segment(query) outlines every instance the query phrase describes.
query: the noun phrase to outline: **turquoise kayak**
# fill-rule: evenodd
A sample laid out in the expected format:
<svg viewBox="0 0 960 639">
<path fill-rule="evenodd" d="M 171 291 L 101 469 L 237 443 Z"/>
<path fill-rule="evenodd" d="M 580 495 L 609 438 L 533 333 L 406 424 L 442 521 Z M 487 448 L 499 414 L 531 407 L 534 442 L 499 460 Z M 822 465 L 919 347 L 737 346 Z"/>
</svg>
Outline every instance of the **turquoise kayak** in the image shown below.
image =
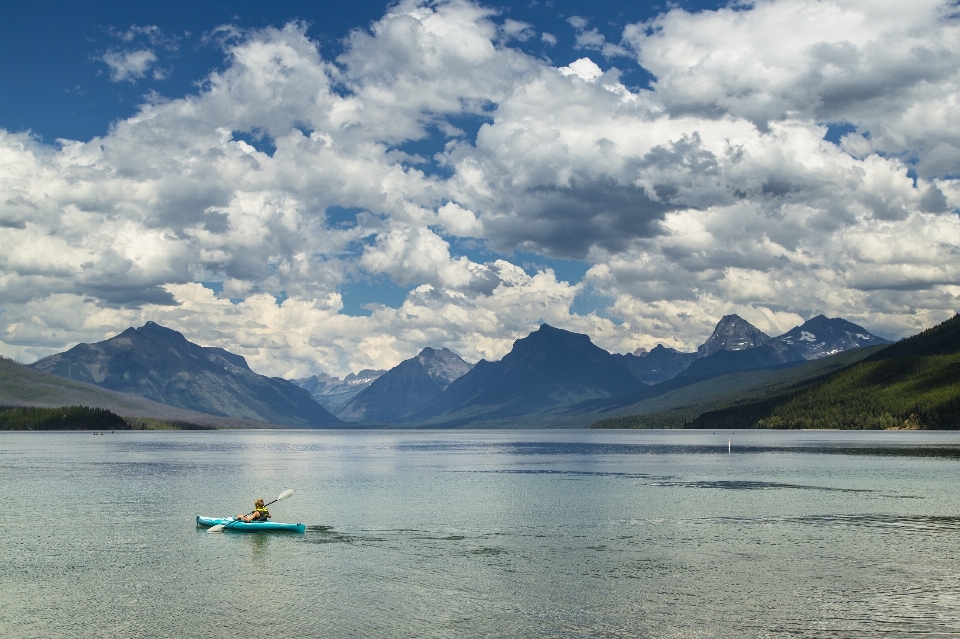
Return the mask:
<svg viewBox="0 0 960 639">
<path fill-rule="evenodd" d="M 197 526 L 208 528 L 220 524 L 224 524 L 223 531 L 248 532 L 289 532 L 304 533 L 305 529 L 305 525 L 301 523 L 286 523 L 269 521 L 263 522 L 258 521 L 250 522 L 244 522 L 237 520 L 232 517 L 224 518 L 220 518 L 197 516 L 196 520 Z"/>
</svg>

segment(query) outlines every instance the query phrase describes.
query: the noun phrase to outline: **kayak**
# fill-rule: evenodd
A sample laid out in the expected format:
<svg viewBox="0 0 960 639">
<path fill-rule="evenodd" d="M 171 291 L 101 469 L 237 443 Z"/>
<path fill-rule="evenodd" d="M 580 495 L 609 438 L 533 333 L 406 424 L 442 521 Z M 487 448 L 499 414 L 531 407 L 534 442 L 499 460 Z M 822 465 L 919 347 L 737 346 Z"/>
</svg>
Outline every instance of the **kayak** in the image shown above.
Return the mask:
<svg viewBox="0 0 960 639">
<path fill-rule="evenodd" d="M 223 531 L 248 532 L 289 532 L 304 533 L 305 529 L 305 525 L 301 523 L 286 523 L 269 521 L 263 522 L 258 521 L 248 522 L 243 522 L 231 517 L 225 518 L 221 518 L 197 516 L 196 520 L 197 526 L 208 528 L 220 524 L 224 524 Z"/>
</svg>

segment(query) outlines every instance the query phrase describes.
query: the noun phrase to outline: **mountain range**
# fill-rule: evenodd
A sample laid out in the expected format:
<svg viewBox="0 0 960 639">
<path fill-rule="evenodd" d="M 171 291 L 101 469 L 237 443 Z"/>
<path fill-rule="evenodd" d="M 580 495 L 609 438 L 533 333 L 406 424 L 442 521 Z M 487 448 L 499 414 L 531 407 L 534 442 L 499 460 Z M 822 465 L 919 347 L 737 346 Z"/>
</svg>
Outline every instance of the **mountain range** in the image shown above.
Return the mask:
<svg viewBox="0 0 960 639">
<path fill-rule="evenodd" d="M 890 341 L 872 334 L 864 329 L 841 318 L 830 319 L 820 314 L 777 338 L 770 338 L 737 315 L 729 315 L 721 319 L 712 335 L 698 351 L 699 358 L 676 376 L 681 377 L 710 377 L 735 371 L 795 365 L 803 361 L 817 359 L 855 348 L 891 343 Z"/>
<path fill-rule="evenodd" d="M 130 328 L 116 336 L 96 344 L 80 344 L 67 351 L 41 359 L 30 366 L 36 370 L 185 409 L 216 415 L 300 427 L 329 426 L 341 421 L 314 401 L 307 391 L 286 380 L 259 375 L 251 370 L 243 357 L 219 348 L 202 347 L 190 342 L 180 333 L 151 322 L 138 329 Z"/>
<path fill-rule="evenodd" d="M 682 352 L 660 345 L 648 352 L 614 355 L 593 344 L 588 336 L 546 325 L 514 343 L 512 350 L 500 360 L 470 364 L 448 349 L 427 348 L 388 371 L 362 371 L 342 379 L 320 374 L 292 382 L 251 372 L 244 358 L 219 348 L 207 348 L 189 342 L 179 333 L 151 322 L 96 344 L 83 344 L 32 364 L 34 369 L 179 407 L 211 414 L 299 427 L 393 424 L 410 426 L 455 427 L 472 425 L 515 426 L 584 426 L 599 420 L 664 409 L 675 412 L 656 423 L 683 424 L 731 399 L 729 393 L 775 387 L 787 378 L 797 383 L 852 361 L 844 353 L 889 342 L 844 319 L 818 316 L 773 339 L 737 315 L 724 316 L 712 334 L 696 352 Z"/>
<path fill-rule="evenodd" d="M 925 428 L 938 429 L 960 429 L 960 315 L 955 315 L 952 319 L 916 335 L 874 352 L 857 363 L 775 393 L 767 393 L 759 397 L 743 397 L 711 411 L 707 411 L 688 423 L 690 428 L 776 428 L 907 429 Z"/>
</svg>

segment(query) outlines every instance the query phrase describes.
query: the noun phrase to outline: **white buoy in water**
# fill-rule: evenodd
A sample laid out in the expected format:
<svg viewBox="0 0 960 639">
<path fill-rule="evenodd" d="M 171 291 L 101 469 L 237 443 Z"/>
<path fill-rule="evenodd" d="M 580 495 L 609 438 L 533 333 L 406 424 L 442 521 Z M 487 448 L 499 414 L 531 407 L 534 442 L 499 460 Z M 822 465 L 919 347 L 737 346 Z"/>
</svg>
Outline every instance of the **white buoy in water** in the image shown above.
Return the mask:
<svg viewBox="0 0 960 639">
<path fill-rule="evenodd" d="M 728 440 L 728 454 L 732 453 L 731 446 L 731 440 Z"/>
</svg>

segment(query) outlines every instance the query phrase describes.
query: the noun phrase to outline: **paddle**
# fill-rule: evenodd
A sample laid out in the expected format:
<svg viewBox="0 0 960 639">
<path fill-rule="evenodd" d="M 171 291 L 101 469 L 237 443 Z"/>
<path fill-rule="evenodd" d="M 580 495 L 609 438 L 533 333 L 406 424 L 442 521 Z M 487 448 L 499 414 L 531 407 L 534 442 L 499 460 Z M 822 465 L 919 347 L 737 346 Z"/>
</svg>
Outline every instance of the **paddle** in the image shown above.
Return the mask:
<svg viewBox="0 0 960 639">
<path fill-rule="evenodd" d="M 287 498 L 293 495 L 294 493 L 293 489 L 288 489 L 280 494 L 277 498 L 267 503 L 264 507 L 268 506 L 276 502 Z M 210 533 L 223 531 L 227 527 L 236 522 L 236 520 L 223 524 L 217 524 L 207 529 Z M 256 511 L 251 511 L 251 514 Z"/>
</svg>

